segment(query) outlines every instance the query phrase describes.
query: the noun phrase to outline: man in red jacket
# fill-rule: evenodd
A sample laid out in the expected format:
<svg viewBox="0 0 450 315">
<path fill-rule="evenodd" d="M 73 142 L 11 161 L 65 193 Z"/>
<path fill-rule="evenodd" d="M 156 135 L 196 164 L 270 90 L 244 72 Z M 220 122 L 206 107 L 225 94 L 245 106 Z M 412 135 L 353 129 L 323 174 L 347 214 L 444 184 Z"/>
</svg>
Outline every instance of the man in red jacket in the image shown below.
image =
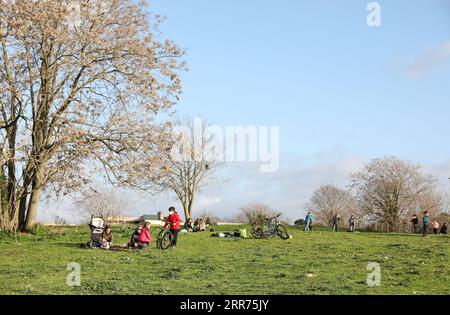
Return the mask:
<svg viewBox="0 0 450 315">
<path fill-rule="evenodd" d="M 169 217 L 168 217 L 165 225 L 164 227 L 165 229 L 169 223 L 170 227 L 170 230 L 173 236 L 172 244 L 172 248 L 176 248 L 178 234 L 180 230 L 180 225 L 181 221 L 180 217 L 176 211 L 174 207 L 170 207 L 169 210 Z"/>
</svg>

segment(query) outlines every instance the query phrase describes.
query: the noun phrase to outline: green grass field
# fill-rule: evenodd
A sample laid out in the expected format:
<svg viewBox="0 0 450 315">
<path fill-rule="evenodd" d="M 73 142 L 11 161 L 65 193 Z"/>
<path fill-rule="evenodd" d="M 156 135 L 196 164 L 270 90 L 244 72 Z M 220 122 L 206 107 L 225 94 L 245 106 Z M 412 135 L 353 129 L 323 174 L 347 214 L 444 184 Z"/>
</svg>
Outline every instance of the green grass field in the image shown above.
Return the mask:
<svg viewBox="0 0 450 315">
<path fill-rule="evenodd" d="M 80 249 L 79 244 L 88 240 L 88 229 L 71 229 L 64 230 L 63 235 L 45 230 L 37 231 L 34 235 L 20 236 L 17 244 L 13 237 L 0 234 L 0 294 L 237 294 L 241 295 L 278 294 L 352 294 L 450 294 L 450 263 L 449 254 L 450 236 L 431 236 L 425 240 L 422 236 L 375 233 L 334 233 L 322 230 L 308 234 L 297 228 L 290 228 L 291 240 L 222 239 L 209 237 L 211 233 L 194 233 L 180 236 L 177 250 L 159 251 L 153 245 L 149 250 L 128 252 Z M 367 285 L 367 266 L 369 262 L 378 262 L 381 267 L 381 286 L 372 288 Z M 69 272 L 66 265 L 76 261 L 81 267 L 81 287 L 69 287 L 66 282 Z M 127 242 L 132 229 L 115 229 L 117 246 Z M 232 227 L 221 227 L 215 230 L 232 230 Z"/>
</svg>

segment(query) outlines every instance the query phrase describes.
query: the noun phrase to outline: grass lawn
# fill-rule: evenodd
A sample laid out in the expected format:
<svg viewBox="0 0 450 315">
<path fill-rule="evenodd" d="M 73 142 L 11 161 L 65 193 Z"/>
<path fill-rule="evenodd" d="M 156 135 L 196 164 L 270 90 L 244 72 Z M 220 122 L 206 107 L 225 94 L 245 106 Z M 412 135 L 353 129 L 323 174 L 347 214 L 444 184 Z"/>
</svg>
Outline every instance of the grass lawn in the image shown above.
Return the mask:
<svg viewBox="0 0 450 315">
<path fill-rule="evenodd" d="M 79 244 L 89 239 L 88 229 L 67 228 L 61 235 L 48 231 L 38 232 L 34 235 L 20 236 L 17 244 L 10 236 L 0 235 L 0 294 L 240 294 L 404 294 L 450 294 L 450 236 L 431 236 L 426 239 L 416 235 L 385 234 L 379 233 L 337 233 L 321 230 L 308 234 L 297 228 L 290 228 L 289 233 L 294 237 L 290 240 L 222 239 L 209 237 L 211 233 L 194 233 L 180 236 L 177 250 L 159 251 L 153 245 L 149 250 L 124 252 L 118 251 L 88 250 L 79 248 Z M 66 285 L 67 265 L 76 261 L 81 267 L 81 287 L 72 287 Z M 370 288 L 366 283 L 369 272 L 367 266 L 369 262 L 378 262 L 381 267 L 381 287 Z M 133 229 L 115 229 L 116 245 L 127 243 Z M 221 227 L 215 230 L 233 230 L 233 227 Z"/>
</svg>

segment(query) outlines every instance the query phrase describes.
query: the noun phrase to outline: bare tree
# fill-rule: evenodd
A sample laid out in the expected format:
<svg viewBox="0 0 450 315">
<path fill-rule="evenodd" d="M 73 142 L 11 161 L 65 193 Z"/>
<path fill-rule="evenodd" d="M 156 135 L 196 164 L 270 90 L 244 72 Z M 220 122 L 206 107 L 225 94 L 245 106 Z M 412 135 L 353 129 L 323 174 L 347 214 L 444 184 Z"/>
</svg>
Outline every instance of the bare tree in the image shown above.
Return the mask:
<svg viewBox="0 0 450 315">
<path fill-rule="evenodd" d="M 428 211 L 433 219 L 441 223 L 448 222 L 450 216 L 448 195 L 442 192 L 438 191 L 431 191 L 422 195 L 417 202 L 417 206 L 415 206 L 416 211 L 411 211 L 411 213 L 416 213 L 419 208 L 421 212 Z"/>
<path fill-rule="evenodd" d="M 411 209 L 415 209 L 423 201 L 426 196 L 430 196 L 435 188 L 435 180 L 431 175 L 423 174 L 420 166 L 392 157 L 388 157 L 380 159 L 374 159 L 361 171 L 351 175 L 352 183 L 352 187 L 356 194 L 356 199 L 359 210 L 362 215 L 369 215 L 377 218 L 388 225 L 389 231 L 394 231 L 398 225 L 409 213 Z"/>
<path fill-rule="evenodd" d="M 216 172 L 219 168 L 223 166 L 223 161 L 216 159 L 211 150 L 214 150 L 214 135 L 210 134 L 208 130 L 209 124 L 203 119 L 197 118 L 177 122 L 173 129 L 174 132 L 173 137 L 175 143 L 169 155 L 161 154 L 166 159 L 164 163 L 167 167 L 165 175 L 158 180 L 152 179 L 157 192 L 164 191 L 170 191 L 174 193 L 182 204 L 186 220 L 192 218 L 197 194 L 206 186 L 219 179 Z"/>
<path fill-rule="evenodd" d="M 349 192 L 333 185 L 325 185 L 316 190 L 313 195 L 307 206 L 310 211 L 315 215 L 317 221 L 323 224 L 329 225 L 333 222 L 333 218 L 337 215 L 341 215 L 342 218 L 354 213 L 356 209 L 356 205 L 352 196 Z"/>
<path fill-rule="evenodd" d="M 100 217 L 104 219 L 107 224 L 112 220 L 128 215 L 131 211 L 130 207 L 130 203 L 124 192 L 113 188 L 100 188 L 95 190 L 85 191 L 76 199 L 76 205 L 80 211 L 81 215 L 88 221 L 92 217 Z"/>
<path fill-rule="evenodd" d="M 231 216 L 224 219 L 224 222 L 231 223 L 248 223 L 249 221 L 249 220 L 246 214 L 241 210 L 241 212 L 239 212 Z"/>
<path fill-rule="evenodd" d="M 142 186 L 139 169 L 146 169 L 147 179 L 160 176 L 165 168 L 156 157 L 156 152 L 166 147 L 165 125 L 156 123 L 156 115 L 162 111 L 168 111 L 178 99 L 181 89 L 178 70 L 184 66 L 178 61 L 183 52 L 171 40 L 161 40 L 158 29 L 159 17 L 150 15 L 145 1 L 117 0 L 68 1 L 52 0 L 40 1 L 18 0 L 0 0 L 0 179 L 1 199 L 0 228 L 7 230 L 29 230 L 33 226 L 41 195 L 47 189 L 62 193 L 74 191 L 92 181 L 94 171 L 102 171 L 112 183 L 134 186 Z"/>
<path fill-rule="evenodd" d="M 416 202 L 410 207 L 410 214 L 414 214 L 419 210 L 422 212 L 428 211 L 431 216 L 437 216 L 446 211 L 446 202 L 444 194 L 440 192 L 433 189 L 423 193 L 418 197 Z"/>
<path fill-rule="evenodd" d="M 276 211 L 270 207 L 264 204 L 260 203 L 254 203 L 256 204 L 251 204 L 243 207 L 240 209 L 247 219 L 247 222 L 253 225 L 262 225 L 265 218 L 270 217 L 277 215 Z"/>
</svg>

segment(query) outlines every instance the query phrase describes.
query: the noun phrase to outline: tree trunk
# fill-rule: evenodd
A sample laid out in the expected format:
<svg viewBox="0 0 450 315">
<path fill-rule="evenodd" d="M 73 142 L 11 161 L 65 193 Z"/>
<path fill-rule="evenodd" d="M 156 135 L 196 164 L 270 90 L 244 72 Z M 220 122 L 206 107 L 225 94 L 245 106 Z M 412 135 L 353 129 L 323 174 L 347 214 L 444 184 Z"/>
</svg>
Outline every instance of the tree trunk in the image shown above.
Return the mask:
<svg viewBox="0 0 450 315">
<path fill-rule="evenodd" d="M 182 202 L 184 212 L 186 221 L 187 223 L 188 219 L 191 219 L 191 212 L 190 214 L 189 208 L 188 201 L 184 201 L 186 202 Z"/>
<path fill-rule="evenodd" d="M 193 212 L 193 208 L 195 197 L 194 193 L 192 193 L 191 198 L 189 200 L 189 204 L 188 208 L 189 216 L 191 219 Z"/>
<path fill-rule="evenodd" d="M 3 229 L 3 224 L 6 219 L 8 207 L 7 209 L 7 199 L 6 184 L 3 167 L 1 167 L 0 170 L 0 196 L 1 204 L 0 223 L 0 229 Z"/>
<path fill-rule="evenodd" d="M 19 208 L 19 220 L 18 218 L 19 224 L 19 228 L 20 230 L 24 229 L 26 219 L 27 209 L 28 194 L 28 190 L 27 188 L 25 192 L 20 199 Z"/>
<path fill-rule="evenodd" d="M 30 231 L 33 227 L 35 223 L 35 220 L 38 207 L 42 191 L 42 171 L 40 170 L 36 172 L 32 188 L 33 190 L 31 194 L 28 206 L 25 223 L 23 227 L 24 232 L 25 231 Z"/>
</svg>

